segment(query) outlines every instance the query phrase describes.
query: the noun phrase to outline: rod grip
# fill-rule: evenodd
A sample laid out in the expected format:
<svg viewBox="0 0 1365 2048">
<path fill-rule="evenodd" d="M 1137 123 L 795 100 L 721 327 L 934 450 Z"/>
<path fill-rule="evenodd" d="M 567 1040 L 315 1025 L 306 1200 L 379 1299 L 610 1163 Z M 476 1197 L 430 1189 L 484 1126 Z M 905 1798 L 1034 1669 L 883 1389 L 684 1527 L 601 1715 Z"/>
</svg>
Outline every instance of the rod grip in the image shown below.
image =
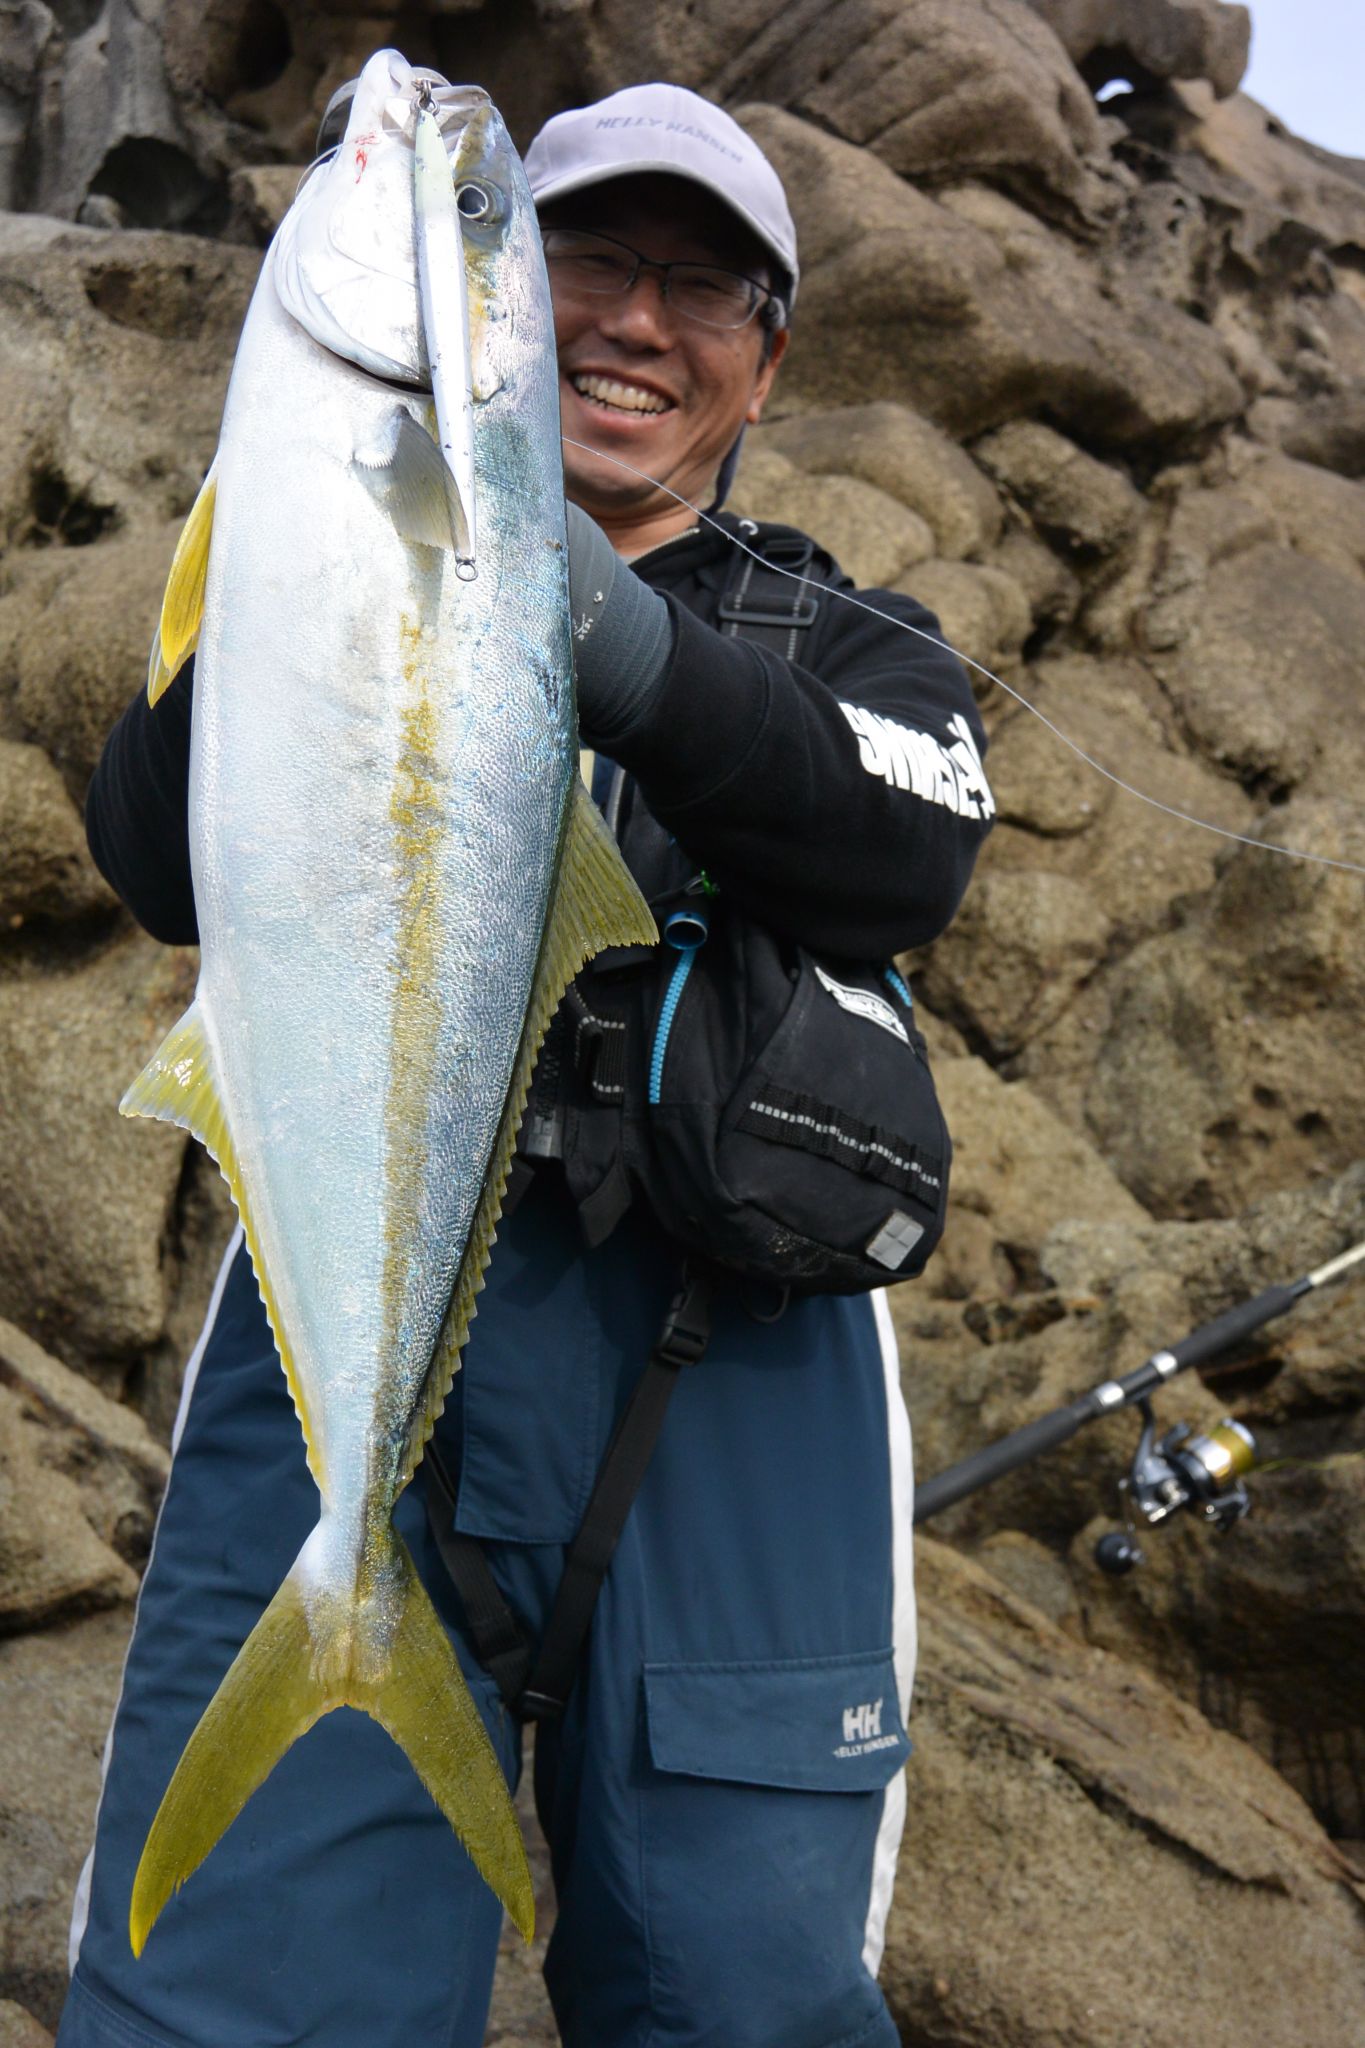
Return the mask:
<svg viewBox="0 0 1365 2048">
<path fill-rule="evenodd" d="M 1095 1412 L 1087 1396 L 1063 1408 L 1049 1412 L 917 1486 L 913 1521 L 918 1525 L 972 1492 L 1069 1439 Z"/>
</svg>

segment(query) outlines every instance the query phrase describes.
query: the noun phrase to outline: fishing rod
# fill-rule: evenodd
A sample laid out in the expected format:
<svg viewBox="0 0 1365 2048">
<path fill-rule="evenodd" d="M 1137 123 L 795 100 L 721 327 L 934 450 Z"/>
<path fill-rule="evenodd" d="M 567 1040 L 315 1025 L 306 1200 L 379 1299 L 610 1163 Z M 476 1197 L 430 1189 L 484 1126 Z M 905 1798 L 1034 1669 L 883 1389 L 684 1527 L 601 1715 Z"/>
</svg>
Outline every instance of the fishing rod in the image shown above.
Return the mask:
<svg viewBox="0 0 1365 2048">
<path fill-rule="evenodd" d="M 1228 1417 L 1206 1435 L 1178 1422 L 1158 1438 L 1151 1393 L 1178 1374 L 1227 1351 L 1267 1323 L 1283 1315 L 1306 1295 L 1340 1278 L 1365 1259 L 1365 1239 L 1292 1282 L 1273 1286 L 1200 1326 L 1123 1377 L 1103 1381 L 1083 1395 L 983 1448 L 917 1487 L 914 1516 L 917 1526 L 1011 1471 L 1070 1440 L 1085 1425 L 1132 1405 L 1144 1418 L 1140 1441 L 1120 1490 L 1125 1506 L 1125 1529 L 1108 1532 L 1096 1542 L 1096 1563 L 1112 1576 L 1124 1575 L 1144 1559 L 1137 1535 L 1138 1522 L 1155 1528 L 1186 1508 L 1224 1532 L 1250 1510 L 1244 1477 L 1261 1462 L 1256 1442 L 1246 1426 Z"/>
</svg>

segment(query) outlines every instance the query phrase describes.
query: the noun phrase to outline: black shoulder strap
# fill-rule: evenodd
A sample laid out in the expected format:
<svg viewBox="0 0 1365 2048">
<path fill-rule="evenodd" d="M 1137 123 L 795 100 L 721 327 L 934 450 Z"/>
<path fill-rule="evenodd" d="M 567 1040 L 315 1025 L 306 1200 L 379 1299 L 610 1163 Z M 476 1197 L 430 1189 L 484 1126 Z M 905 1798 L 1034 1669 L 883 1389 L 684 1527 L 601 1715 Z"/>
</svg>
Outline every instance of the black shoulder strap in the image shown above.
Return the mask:
<svg viewBox="0 0 1365 2048">
<path fill-rule="evenodd" d="M 540 1649 L 534 1657 L 524 1629 L 498 1587 L 478 1540 L 454 1530 L 455 1493 L 432 1439 L 423 1458 L 428 1515 L 435 1541 L 462 1601 L 471 1640 L 481 1661 L 494 1677 L 508 1709 L 528 1720 L 556 1719 L 567 1703 L 603 1580 L 651 1458 L 680 1369 L 701 1359 L 709 1338 L 712 1283 L 703 1270 L 688 1268 L 641 1376 L 621 1416 L 602 1463 L 584 1519 L 571 1546 Z"/>
<path fill-rule="evenodd" d="M 788 660 L 795 659 L 802 637 L 818 617 L 822 577 L 809 575 L 816 549 L 811 539 L 793 530 L 765 533 L 751 521 L 740 521 L 740 536 L 752 552 L 736 551 L 734 573 L 717 610 L 717 623 L 727 636 L 745 638 L 778 651 Z"/>
</svg>

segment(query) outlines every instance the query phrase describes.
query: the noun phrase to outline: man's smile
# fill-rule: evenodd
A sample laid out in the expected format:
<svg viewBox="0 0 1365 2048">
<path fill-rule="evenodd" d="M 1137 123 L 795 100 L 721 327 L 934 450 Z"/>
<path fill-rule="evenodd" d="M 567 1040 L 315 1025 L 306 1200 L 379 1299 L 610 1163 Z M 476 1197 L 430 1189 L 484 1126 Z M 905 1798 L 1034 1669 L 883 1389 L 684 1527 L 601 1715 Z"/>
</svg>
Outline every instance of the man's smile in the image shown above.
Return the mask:
<svg viewBox="0 0 1365 2048">
<path fill-rule="evenodd" d="M 676 409 L 676 401 L 662 391 L 634 380 L 589 370 L 565 371 L 566 379 L 578 396 L 587 402 L 594 411 L 618 415 L 656 416 Z"/>
</svg>

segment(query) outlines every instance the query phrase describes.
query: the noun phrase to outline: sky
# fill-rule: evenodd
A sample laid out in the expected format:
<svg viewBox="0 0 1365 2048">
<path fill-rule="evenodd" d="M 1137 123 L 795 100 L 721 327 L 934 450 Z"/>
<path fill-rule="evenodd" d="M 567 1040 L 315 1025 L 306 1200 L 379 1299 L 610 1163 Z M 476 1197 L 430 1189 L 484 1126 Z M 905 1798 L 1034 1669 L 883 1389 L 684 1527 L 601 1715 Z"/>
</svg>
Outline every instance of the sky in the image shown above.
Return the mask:
<svg viewBox="0 0 1365 2048">
<path fill-rule="evenodd" d="M 1251 59 L 1241 88 L 1278 117 L 1293 133 L 1339 154 L 1365 159 L 1365 0 L 1248 0 L 1252 17 Z"/>
</svg>

